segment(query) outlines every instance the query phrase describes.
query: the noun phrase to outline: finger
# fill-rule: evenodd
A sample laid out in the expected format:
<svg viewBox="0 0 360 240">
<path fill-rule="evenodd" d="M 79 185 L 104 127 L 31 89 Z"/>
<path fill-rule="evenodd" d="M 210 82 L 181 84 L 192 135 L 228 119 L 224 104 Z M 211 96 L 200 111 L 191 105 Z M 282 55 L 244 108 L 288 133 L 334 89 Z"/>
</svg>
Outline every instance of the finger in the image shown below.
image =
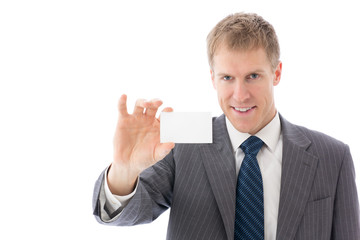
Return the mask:
<svg viewBox="0 0 360 240">
<path fill-rule="evenodd" d="M 135 104 L 134 110 L 133 113 L 135 115 L 139 115 L 144 113 L 145 104 L 146 100 L 144 99 L 138 99 Z"/>
<path fill-rule="evenodd" d="M 146 103 L 146 107 L 145 114 L 150 117 L 154 117 L 155 116 L 157 111 L 158 111 L 158 108 L 164 103 L 160 100 L 158 99 L 154 99 Z"/>
<path fill-rule="evenodd" d="M 169 107 L 167 107 L 163 109 L 162 112 L 173 112 L 173 108 Z"/>
<path fill-rule="evenodd" d="M 126 101 L 127 101 L 127 97 L 124 93 L 120 98 L 118 102 L 118 109 L 119 113 L 121 116 L 125 116 L 128 115 Z"/>
</svg>

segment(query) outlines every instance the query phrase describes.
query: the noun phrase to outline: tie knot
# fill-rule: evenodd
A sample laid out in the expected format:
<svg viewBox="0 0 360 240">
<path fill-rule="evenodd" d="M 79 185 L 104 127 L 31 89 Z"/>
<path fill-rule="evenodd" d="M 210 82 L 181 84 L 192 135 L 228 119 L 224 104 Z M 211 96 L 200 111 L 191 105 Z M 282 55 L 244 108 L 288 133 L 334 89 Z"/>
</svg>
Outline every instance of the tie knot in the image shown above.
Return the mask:
<svg viewBox="0 0 360 240">
<path fill-rule="evenodd" d="M 259 138 L 255 136 L 251 136 L 240 145 L 240 147 L 243 151 L 245 154 L 245 155 L 249 154 L 255 156 L 256 156 L 263 145 L 263 141 Z"/>
</svg>

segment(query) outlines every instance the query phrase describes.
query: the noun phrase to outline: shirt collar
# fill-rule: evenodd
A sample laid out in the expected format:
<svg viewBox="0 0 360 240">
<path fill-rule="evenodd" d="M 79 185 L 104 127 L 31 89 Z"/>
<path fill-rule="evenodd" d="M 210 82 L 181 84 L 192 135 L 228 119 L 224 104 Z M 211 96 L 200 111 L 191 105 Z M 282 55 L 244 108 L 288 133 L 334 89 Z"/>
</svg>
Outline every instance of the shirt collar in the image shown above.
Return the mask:
<svg viewBox="0 0 360 240">
<path fill-rule="evenodd" d="M 281 125 L 279 116 L 278 111 L 275 116 L 270 123 L 269 123 L 257 133 L 254 135 L 260 138 L 272 152 L 274 151 L 277 144 L 279 140 L 281 132 Z M 240 145 L 249 137 L 252 136 L 248 133 L 244 133 L 240 132 L 237 130 L 235 128 L 228 119 L 226 116 L 226 125 L 227 129 L 233 149 L 234 153 Z"/>
</svg>

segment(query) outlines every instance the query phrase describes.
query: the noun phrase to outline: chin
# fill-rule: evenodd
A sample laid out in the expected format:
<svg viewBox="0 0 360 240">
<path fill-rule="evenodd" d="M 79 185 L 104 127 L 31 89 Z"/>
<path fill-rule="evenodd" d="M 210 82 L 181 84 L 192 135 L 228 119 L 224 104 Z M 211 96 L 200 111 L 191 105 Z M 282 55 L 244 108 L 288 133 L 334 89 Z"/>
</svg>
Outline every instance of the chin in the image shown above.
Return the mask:
<svg viewBox="0 0 360 240">
<path fill-rule="evenodd" d="M 237 131 L 244 133 L 248 133 L 250 132 L 252 128 L 249 126 L 243 125 L 245 124 L 233 124 L 233 125 Z M 236 121 L 234 122 L 236 123 Z"/>
<path fill-rule="evenodd" d="M 234 127 L 240 132 L 245 133 L 249 133 L 250 135 L 251 130 L 248 128 L 242 127 L 238 128 L 240 127 Z"/>
</svg>

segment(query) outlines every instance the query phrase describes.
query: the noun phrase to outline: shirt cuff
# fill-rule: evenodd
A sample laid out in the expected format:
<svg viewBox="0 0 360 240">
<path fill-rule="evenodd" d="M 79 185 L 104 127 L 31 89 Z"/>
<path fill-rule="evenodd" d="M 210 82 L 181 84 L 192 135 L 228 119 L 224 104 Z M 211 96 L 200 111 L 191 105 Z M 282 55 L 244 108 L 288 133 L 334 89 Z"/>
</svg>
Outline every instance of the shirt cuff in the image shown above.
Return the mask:
<svg viewBox="0 0 360 240">
<path fill-rule="evenodd" d="M 138 187 L 139 180 L 138 178 L 136 186 L 133 192 L 127 195 L 123 196 L 112 194 L 108 186 L 107 180 L 107 176 L 108 168 L 105 172 L 104 179 L 104 186 L 105 196 L 107 201 L 106 201 L 114 211 L 120 208 L 124 208 L 128 203 L 134 195 Z"/>
</svg>

